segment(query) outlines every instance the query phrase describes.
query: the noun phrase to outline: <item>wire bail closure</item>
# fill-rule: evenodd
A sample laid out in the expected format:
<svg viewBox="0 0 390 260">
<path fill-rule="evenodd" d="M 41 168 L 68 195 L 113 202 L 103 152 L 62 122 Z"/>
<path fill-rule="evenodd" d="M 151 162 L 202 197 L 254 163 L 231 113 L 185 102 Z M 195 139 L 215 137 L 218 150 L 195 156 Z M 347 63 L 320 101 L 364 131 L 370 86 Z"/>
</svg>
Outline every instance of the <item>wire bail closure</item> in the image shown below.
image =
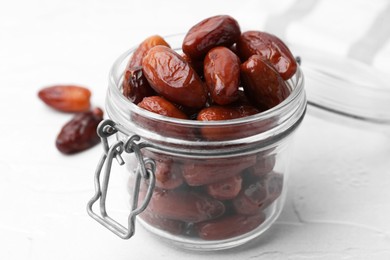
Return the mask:
<svg viewBox="0 0 390 260">
<path fill-rule="evenodd" d="M 100 123 L 97 129 L 97 133 L 100 137 L 102 142 L 104 151 L 96 169 L 94 178 L 95 186 L 95 194 L 87 204 L 87 211 L 90 216 L 102 225 L 123 239 L 129 239 L 134 235 L 135 227 L 135 217 L 145 210 L 151 199 L 155 184 L 155 162 L 149 158 L 144 158 L 141 152 L 141 148 L 147 147 L 147 144 L 135 143 L 141 139 L 138 135 L 134 135 L 127 138 L 125 142 L 119 140 L 110 146 L 108 142 L 108 137 L 118 132 L 118 128 L 114 121 L 107 119 Z M 128 217 L 128 228 L 125 227 L 115 220 L 108 216 L 106 209 L 106 199 L 113 158 L 115 157 L 119 165 L 124 165 L 125 163 L 121 155 L 123 152 L 130 153 L 134 153 L 138 162 L 138 166 L 136 172 L 132 201 L 131 210 Z M 148 188 L 145 197 L 139 206 L 138 200 L 142 178 L 148 181 Z M 95 213 L 92 208 L 99 199 L 100 214 Z M 102 180 L 102 185 L 100 182 L 102 169 L 104 168 Z"/>
</svg>

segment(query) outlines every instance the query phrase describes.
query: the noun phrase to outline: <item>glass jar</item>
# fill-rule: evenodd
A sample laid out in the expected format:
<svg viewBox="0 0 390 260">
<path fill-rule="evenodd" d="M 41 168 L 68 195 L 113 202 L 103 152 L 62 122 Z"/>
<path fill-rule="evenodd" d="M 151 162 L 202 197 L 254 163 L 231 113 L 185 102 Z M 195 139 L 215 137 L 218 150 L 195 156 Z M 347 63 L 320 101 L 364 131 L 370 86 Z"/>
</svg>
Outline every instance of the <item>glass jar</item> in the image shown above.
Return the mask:
<svg viewBox="0 0 390 260">
<path fill-rule="evenodd" d="M 215 250 L 235 247 L 257 237 L 269 228 L 281 212 L 285 199 L 293 134 L 304 118 L 306 107 L 306 100 L 303 75 L 300 69 L 287 83 L 291 92 L 287 99 L 275 107 L 264 112 L 243 118 L 231 120 L 207 122 L 169 118 L 142 109 L 124 97 L 121 90 L 123 73 L 135 47 L 119 57 L 113 66 L 110 75 L 106 101 L 107 114 L 110 119 L 103 122 L 100 126 L 98 132 L 102 138 L 105 151 L 96 171 L 96 194 L 89 204 L 88 211 L 90 215 L 122 238 L 128 238 L 133 235 L 135 216 L 140 224 L 153 233 L 179 247 L 197 250 Z M 127 186 L 130 196 L 129 204 L 131 208 L 128 229 L 122 226 L 107 215 L 105 208 L 105 199 L 112 160 L 115 156 L 126 165 L 128 176 Z M 175 35 L 165 38 L 172 47 L 181 46 L 184 35 Z M 92 204 L 100 199 L 100 216 L 92 211 Z M 110 146 L 106 138 L 115 132 L 117 142 Z M 100 186 L 100 173 L 104 167 L 102 186 Z"/>
</svg>

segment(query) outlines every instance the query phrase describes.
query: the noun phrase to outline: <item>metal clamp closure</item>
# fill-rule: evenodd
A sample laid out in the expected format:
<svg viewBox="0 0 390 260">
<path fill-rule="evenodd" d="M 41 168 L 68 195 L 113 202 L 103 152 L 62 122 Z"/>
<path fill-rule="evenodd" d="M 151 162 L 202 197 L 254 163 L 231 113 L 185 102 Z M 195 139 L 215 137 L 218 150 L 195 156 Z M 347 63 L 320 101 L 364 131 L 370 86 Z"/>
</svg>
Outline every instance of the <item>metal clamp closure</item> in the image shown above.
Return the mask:
<svg viewBox="0 0 390 260">
<path fill-rule="evenodd" d="M 134 235 L 135 227 L 135 217 L 144 211 L 151 199 L 155 184 L 155 163 L 152 159 L 144 158 L 141 152 L 141 148 L 139 143 L 140 137 L 136 135 L 131 136 L 124 142 L 120 140 L 109 146 L 108 137 L 118 132 L 115 122 L 108 119 L 101 122 L 97 128 L 97 132 L 102 141 L 104 152 L 97 166 L 94 179 L 95 185 L 95 194 L 87 205 L 87 211 L 90 216 L 105 227 L 123 239 L 128 239 Z M 120 166 L 125 164 L 121 155 L 123 152 L 130 153 L 134 153 L 138 162 L 138 166 L 135 175 L 135 181 L 132 196 L 133 200 L 128 218 L 128 227 L 126 228 L 108 215 L 106 209 L 106 199 L 113 158 L 115 157 Z M 139 205 L 138 200 L 142 178 L 148 181 L 148 187 L 145 197 Z M 95 213 L 92 208 L 94 204 L 99 199 L 100 214 Z M 102 180 L 102 185 L 100 182 L 102 169 L 104 168 Z M 148 146 L 142 143 L 142 148 Z"/>
</svg>

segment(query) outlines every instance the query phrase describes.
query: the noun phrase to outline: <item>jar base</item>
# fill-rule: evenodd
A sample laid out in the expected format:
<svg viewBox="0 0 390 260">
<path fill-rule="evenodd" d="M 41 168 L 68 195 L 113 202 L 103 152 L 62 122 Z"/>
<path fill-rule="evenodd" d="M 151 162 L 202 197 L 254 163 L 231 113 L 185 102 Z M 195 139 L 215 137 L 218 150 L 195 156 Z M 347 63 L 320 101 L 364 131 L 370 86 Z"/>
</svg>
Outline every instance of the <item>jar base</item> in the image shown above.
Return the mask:
<svg viewBox="0 0 390 260">
<path fill-rule="evenodd" d="M 256 228 L 249 232 L 242 235 L 227 239 L 221 240 L 215 240 L 209 241 L 198 238 L 183 236 L 174 235 L 160 229 L 154 227 L 149 224 L 140 218 L 137 218 L 138 223 L 149 232 L 170 245 L 182 249 L 194 251 L 213 251 L 224 250 L 240 246 L 258 237 L 266 231 L 267 231 L 280 215 L 283 205 L 283 201 L 275 201 L 275 203 L 268 208 L 266 212 L 266 218 L 264 222 Z"/>
</svg>

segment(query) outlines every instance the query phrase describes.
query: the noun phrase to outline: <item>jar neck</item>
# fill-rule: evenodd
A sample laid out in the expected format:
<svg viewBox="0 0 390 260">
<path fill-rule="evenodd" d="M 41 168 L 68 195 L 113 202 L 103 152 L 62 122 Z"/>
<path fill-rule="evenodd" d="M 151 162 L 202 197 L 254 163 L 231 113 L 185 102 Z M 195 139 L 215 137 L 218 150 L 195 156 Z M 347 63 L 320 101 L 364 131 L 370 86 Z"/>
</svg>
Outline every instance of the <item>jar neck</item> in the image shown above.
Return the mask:
<svg viewBox="0 0 390 260">
<path fill-rule="evenodd" d="M 186 136 L 169 136 L 170 133 L 164 132 L 159 133 L 146 128 L 132 120 L 132 116 L 140 115 L 133 110 L 134 104 L 122 99 L 114 90 L 110 88 L 107 93 L 106 106 L 108 117 L 117 123 L 120 131 L 123 135 L 123 137 L 135 135 L 139 135 L 149 147 L 157 149 L 166 153 L 179 153 L 183 155 L 187 153 L 192 155 L 196 154 L 200 155 L 217 155 L 222 156 L 233 153 L 237 150 L 241 153 L 246 152 L 251 153 L 255 151 L 269 149 L 269 147 L 275 146 L 282 140 L 286 138 L 294 132 L 303 120 L 306 110 L 306 97 L 303 89 L 295 97 L 291 99 L 288 105 L 273 112 L 271 116 L 250 118 L 250 120 L 244 121 L 237 120 L 232 124 L 213 124 L 203 125 L 195 124 L 195 129 L 201 128 L 224 127 L 228 128 L 233 125 L 239 129 L 245 127 L 252 127 L 254 131 L 248 136 L 230 140 L 212 141 L 193 138 Z M 152 120 L 153 123 L 164 125 L 168 124 L 173 129 L 183 132 L 194 127 L 191 123 L 173 122 L 165 122 L 163 117 L 161 120 L 147 117 L 147 120 Z M 256 131 L 256 125 L 262 125 L 262 122 L 274 121 L 273 124 L 259 132 Z"/>
<path fill-rule="evenodd" d="M 272 135 L 267 138 L 260 139 L 255 136 L 249 137 L 245 143 L 244 139 L 234 142 L 211 143 L 207 141 L 201 142 L 189 142 L 177 141 L 177 139 L 167 138 L 162 142 L 160 138 L 154 139 L 143 137 L 142 143 L 140 143 L 140 148 L 146 148 L 169 155 L 176 155 L 180 154 L 181 157 L 195 157 L 200 158 L 204 157 L 206 159 L 210 157 L 219 158 L 230 157 L 235 154 L 240 155 L 252 154 L 264 151 L 268 151 L 279 145 L 284 140 L 294 133 L 301 123 L 306 113 L 306 105 L 298 120 L 291 124 L 289 128 L 278 131 L 277 134 Z M 119 132 L 118 139 L 126 139 L 132 136 L 136 135 L 140 135 L 135 132 L 131 131 L 126 127 L 120 124 L 119 123 L 116 127 Z"/>
</svg>

